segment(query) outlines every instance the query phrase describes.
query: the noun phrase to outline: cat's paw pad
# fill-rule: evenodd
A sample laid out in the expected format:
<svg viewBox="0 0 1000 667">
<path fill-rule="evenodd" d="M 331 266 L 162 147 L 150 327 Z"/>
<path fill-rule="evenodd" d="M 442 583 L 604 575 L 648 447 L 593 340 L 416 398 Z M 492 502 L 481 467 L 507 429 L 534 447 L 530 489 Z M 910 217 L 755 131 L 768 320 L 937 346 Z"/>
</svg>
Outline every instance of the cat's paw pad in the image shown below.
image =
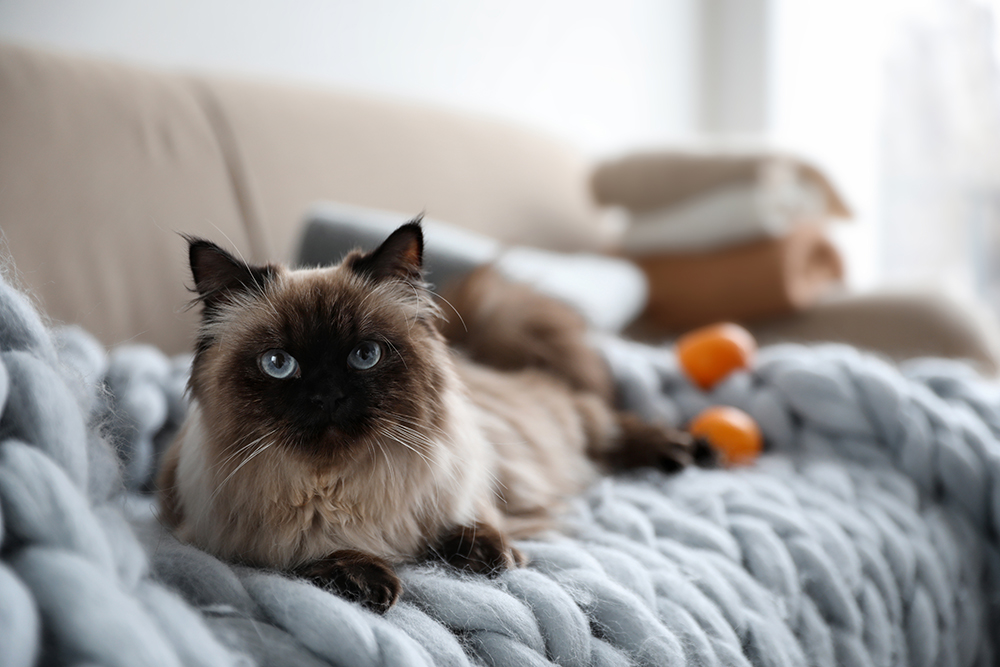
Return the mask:
<svg viewBox="0 0 1000 667">
<path fill-rule="evenodd" d="M 497 528 L 481 523 L 470 526 L 458 527 L 440 541 L 434 551 L 440 557 L 455 568 L 479 574 L 495 577 L 507 570 L 524 566 L 527 562 L 525 555 L 515 547 L 511 546 L 505 537 Z"/>
<path fill-rule="evenodd" d="M 358 602 L 377 613 L 384 613 L 394 605 L 402 591 L 401 581 L 389 563 L 377 557 L 359 552 L 341 551 L 299 569 L 298 573 L 322 587 L 353 601 Z"/>
</svg>

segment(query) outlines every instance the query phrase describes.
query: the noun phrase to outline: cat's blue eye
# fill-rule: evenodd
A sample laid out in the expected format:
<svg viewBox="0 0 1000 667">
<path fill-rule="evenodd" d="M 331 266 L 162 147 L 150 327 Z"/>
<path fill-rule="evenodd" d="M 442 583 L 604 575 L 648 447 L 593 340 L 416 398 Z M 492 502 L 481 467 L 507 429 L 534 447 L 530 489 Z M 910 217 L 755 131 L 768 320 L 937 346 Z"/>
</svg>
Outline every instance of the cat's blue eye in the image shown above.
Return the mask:
<svg viewBox="0 0 1000 667">
<path fill-rule="evenodd" d="M 366 370 L 375 366 L 381 358 L 382 354 L 382 347 L 378 342 L 372 341 L 364 341 L 355 347 L 348 356 L 347 361 L 348 365 L 353 368 L 359 370 Z"/>
<path fill-rule="evenodd" d="M 272 378 L 279 379 L 286 379 L 294 376 L 298 374 L 299 366 L 297 360 L 285 351 L 278 349 L 272 349 L 264 353 L 260 356 L 258 361 L 261 371 Z"/>
</svg>

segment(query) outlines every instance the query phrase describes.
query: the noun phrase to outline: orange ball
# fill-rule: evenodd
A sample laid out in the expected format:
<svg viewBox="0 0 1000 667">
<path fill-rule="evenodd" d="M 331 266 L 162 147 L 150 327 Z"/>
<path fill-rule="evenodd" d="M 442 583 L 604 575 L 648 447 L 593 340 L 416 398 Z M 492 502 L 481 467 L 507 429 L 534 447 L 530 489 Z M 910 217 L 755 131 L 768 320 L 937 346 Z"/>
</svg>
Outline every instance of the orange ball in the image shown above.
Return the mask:
<svg viewBox="0 0 1000 667">
<path fill-rule="evenodd" d="M 753 463 L 763 450 L 763 437 L 759 427 L 751 416 L 739 409 L 728 406 L 714 406 L 706 409 L 692 420 L 688 428 L 689 432 L 696 437 L 704 438 L 719 454 L 724 465 L 745 465 Z"/>
<path fill-rule="evenodd" d="M 681 366 L 694 383 L 703 389 L 709 389 L 733 371 L 742 368 L 748 368 L 752 363 L 756 353 L 757 345 L 753 335 L 743 327 L 732 323 L 721 323 L 700 328 L 685 334 L 677 340 L 675 348 Z"/>
</svg>

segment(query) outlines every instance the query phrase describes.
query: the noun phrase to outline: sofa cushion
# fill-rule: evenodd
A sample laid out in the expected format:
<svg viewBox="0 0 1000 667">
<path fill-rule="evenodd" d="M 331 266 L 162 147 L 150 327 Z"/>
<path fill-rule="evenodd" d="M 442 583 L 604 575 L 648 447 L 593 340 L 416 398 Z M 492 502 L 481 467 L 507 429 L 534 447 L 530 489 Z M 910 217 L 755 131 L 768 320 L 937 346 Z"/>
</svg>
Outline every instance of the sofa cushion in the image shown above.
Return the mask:
<svg viewBox="0 0 1000 667">
<path fill-rule="evenodd" d="M 10 45 L 0 45 L 0 227 L 22 284 L 39 297 L 53 319 L 82 324 L 108 345 L 128 339 L 147 341 L 174 353 L 190 348 L 195 313 L 182 310 L 190 295 L 185 243 L 176 231 L 208 236 L 246 253 L 250 250 L 224 158 L 208 118 L 184 78 L 109 63 L 47 53 Z"/>
<path fill-rule="evenodd" d="M 276 259 L 291 259 L 304 212 L 315 201 L 332 201 L 416 215 L 420 212 L 506 241 L 561 250 L 594 250 L 605 245 L 610 237 L 589 193 L 587 165 L 582 156 L 548 137 L 500 122 L 350 94 L 292 86 L 207 78 L 201 80 L 208 104 L 216 108 L 234 141 L 232 147 L 242 166 L 243 191 L 250 193 Z"/>
<path fill-rule="evenodd" d="M 646 280 L 641 270 L 629 260 L 591 253 L 561 253 L 523 246 L 501 244 L 494 238 L 424 217 L 422 225 L 424 233 L 423 265 L 426 277 L 440 293 L 479 266 L 490 262 L 507 279 L 531 285 L 538 291 L 565 302 L 582 314 L 593 328 L 604 331 L 620 331 L 637 317 L 645 305 L 648 292 Z M 408 218 L 400 214 L 328 202 L 316 205 L 307 217 L 296 261 L 304 266 L 321 266 L 339 262 L 346 253 L 356 248 L 372 250 Z"/>
</svg>

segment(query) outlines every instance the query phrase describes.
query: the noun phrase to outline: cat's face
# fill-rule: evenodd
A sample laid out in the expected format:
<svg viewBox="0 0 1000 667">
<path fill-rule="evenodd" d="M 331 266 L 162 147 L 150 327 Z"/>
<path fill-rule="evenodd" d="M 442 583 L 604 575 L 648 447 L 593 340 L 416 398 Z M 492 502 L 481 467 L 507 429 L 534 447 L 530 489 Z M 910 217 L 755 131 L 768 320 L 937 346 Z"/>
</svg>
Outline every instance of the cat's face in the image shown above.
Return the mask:
<svg viewBox="0 0 1000 667">
<path fill-rule="evenodd" d="M 191 380 L 192 396 L 200 402 L 207 428 L 214 429 L 220 446 L 231 448 L 238 443 L 267 442 L 322 463 L 372 455 L 376 443 L 397 442 L 404 447 L 420 447 L 441 416 L 442 369 L 449 363 L 448 352 L 432 321 L 436 312 L 421 279 L 422 236 L 418 224 L 402 226 L 378 249 L 368 254 L 352 253 L 338 267 L 292 271 L 280 266 L 249 267 L 208 241 L 190 240 L 190 261 L 200 299 L 205 307 Z"/>
</svg>

